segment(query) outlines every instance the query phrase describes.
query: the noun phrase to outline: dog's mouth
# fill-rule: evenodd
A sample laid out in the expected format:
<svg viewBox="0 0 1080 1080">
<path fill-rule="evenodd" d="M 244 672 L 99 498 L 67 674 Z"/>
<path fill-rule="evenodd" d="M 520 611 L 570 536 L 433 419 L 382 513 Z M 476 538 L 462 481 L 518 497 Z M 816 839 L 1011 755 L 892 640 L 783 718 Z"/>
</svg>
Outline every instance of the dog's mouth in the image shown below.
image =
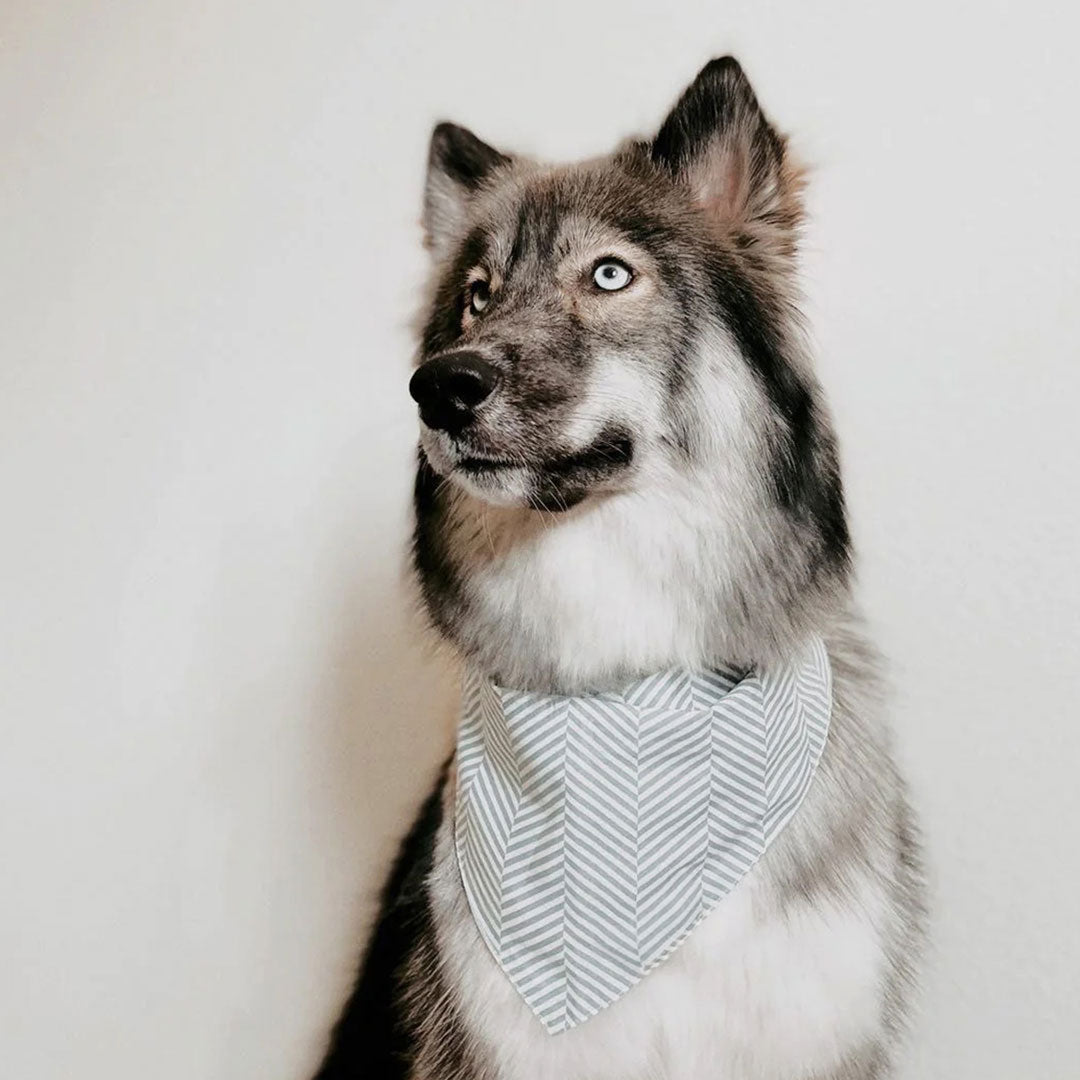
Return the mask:
<svg viewBox="0 0 1080 1080">
<path fill-rule="evenodd" d="M 586 446 L 576 450 L 538 455 L 535 459 L 515 458 L 473 453 L 457 458 L 454 469 L 473 474 L 491 473 L 514 469 L 526 469 L 539 476 L 569 477 L 575 475 L 582 479 L 587 475 L 597 477 L 628 467 L 633 457 L 633 441 L 628 431 L 620 429 L 607 429 Z"/>
<path fill-rule="evenodd" d="M 501 471 L 516 468 L 527 468 L 531 467 L 527 462 L 505 458 L 491 458 L 479 456 L 468 456 L 460 459 L 455 463 L 454 468 L 468 474 L 480 474 Z"/>
<path fill-rule="evenodd" d="M 551 511 L 567 510 L 584 500 L 590 493 L 617 488 L 634 459 L 634 441 L 628 429 L 612 426 L 601 431 L 590 443 L 578 449 L 511 457 L 469 446 L 424 440 L 426 457 L 437 472 L 457 482 L 474 496 L 499 505 L 520 505 Z"/>
</svg>

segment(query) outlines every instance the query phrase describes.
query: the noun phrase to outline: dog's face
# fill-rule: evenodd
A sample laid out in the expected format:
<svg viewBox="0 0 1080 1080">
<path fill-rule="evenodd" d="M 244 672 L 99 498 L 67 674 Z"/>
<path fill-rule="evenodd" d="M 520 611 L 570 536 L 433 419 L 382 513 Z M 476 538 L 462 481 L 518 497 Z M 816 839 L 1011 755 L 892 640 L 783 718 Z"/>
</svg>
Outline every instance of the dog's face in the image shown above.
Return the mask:
<svg viewBox="0 0 1080 1080">
<path fill-rule="evenodd" d="M 527 550 L 534 515 L 549 529 L 615 501 L 637 496 L 640 508 L 659 493 L 698 501 L 701 507 L 666 507 L 681 516 L 706 518 L 669 558 L 702 575 L 717 573 L 703 552 L 724 536 L 730 563 L 769 559 L 797 540 L 799 575 L 846 564 L 846 533 L 831 437 L 801 352 L 792 300 L 801 180 L 737 63 L 729 59 L 711 62 L 681 98 L 653 141 L 631 141 L 609 156 L 570 166 L 552 167 L 505 155 L 455 125 L 440 124 L 432 137 L 424 212 L 427 243 L 434 257 L 434 284 L 410 391 L 420 408 L 421 460 L 418 490 L 417 568 L 436 622 L 460 641 L 466 614 L 482 606 L 478 584 L 465 579 L 496 550 L 491 527 Z"/>
<path fill-rule="evenodd" d="M 424 358 L 410 385 L 420 406 L 423 451 L 434 470 L 489 503 L 561 511 L 590 495 L 627 487 L 651 455 L 677 439 L 669 402 L 690 361 L 694 289 L 686 279 L 695 275 L 693 235 L 669 182 L 623 157 L 558 170 L 520 164 L 495 165 L 490 182 L 470 203 L 464 232 L 444 269 L 424 336 Z M 443 128 L 436 138 L 448 144 L 468 136 Z"/>
</svg>

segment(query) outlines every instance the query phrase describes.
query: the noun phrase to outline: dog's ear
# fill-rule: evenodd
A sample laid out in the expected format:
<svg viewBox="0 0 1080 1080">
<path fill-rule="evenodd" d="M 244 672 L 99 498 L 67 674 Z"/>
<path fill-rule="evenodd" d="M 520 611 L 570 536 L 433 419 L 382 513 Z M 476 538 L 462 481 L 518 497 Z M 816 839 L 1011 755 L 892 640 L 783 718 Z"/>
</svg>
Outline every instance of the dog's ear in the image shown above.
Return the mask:
<svg viewBox="0 0 1080 1080">
<path fill-rule="evenodd" d="M 675 105 L 650 146 L 651 158 L 689 189 L 719 229 L 730 232 L 748 234 L 760 240 L 772 240 L 785 251 L 794 250 L 796 228 L 803 215 L 800 198 L 803 182 L 800 169 L 788 159 L 785 139 L 769 124 L 739 63 L 729 56 L 709 62 Z"/>
<path fill-rule="evenodd" d="M 509 163 L 510 159 L 478 138 L 465 128 L 444 121 L 435 127 L 431 137 L 422 218 L 426 244 L 437 258 L 445 257 L 452 239 L 460 233 L 470 198 L 493 170 Z"/>
</svg>

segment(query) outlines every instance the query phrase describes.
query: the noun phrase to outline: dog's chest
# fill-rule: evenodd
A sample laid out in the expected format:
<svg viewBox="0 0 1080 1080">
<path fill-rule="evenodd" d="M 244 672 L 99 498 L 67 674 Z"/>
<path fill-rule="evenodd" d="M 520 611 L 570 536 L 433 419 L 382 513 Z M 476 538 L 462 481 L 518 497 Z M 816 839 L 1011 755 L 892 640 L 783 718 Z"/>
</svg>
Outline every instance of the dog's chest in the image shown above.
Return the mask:
<svg viewBox="0 0 1080 1080">
<path fill-rule="evenodd" d="M 430 888 L 443 975 L 469 1039 L 492 1080 L 679 1080 L 738 1077 L 784 1080 L 827 1073 L 872 1037 L 880 1024 L 880 989 L 886 967 L 876 924 L 886 901 L 870 879 L 851 897 L 807 905 L 789 902 L 782 911 L 766 901 L 769 854 L 669 959 L 607 1009 L 579 1026 L 555 1036 L 547 1033 L 503 973 L 480 938 L 463 890 L 452 839 L 452 814 L 448 813 L 440 830 Z"/>
</svg>

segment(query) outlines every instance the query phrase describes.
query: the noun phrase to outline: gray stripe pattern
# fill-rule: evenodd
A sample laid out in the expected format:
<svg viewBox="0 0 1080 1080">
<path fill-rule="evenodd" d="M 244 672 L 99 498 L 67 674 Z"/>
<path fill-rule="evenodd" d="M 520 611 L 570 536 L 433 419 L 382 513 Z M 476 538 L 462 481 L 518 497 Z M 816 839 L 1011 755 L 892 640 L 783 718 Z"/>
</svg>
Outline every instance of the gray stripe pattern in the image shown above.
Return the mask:
<svg viewBox="0 0 1080 1080">
<path fill-rule="evenodd" d="M 618 692 L 568 696 L 526 693 L 500 688 L 475 671 L 467 672 L 459 732 L 455 833 L 458 861 L 469 904 L 484 942 L 531 1009 L 553 1035 L 584 1021 L 620 997 L 673 951 L 749 870 L 797 809 L 810 785 L 827 737 L 831 708 L 831 673 L 825 643 L 816 638 L 789 665 L 763 672 L 673 670 L 648 677 Z"/>
</svg>

